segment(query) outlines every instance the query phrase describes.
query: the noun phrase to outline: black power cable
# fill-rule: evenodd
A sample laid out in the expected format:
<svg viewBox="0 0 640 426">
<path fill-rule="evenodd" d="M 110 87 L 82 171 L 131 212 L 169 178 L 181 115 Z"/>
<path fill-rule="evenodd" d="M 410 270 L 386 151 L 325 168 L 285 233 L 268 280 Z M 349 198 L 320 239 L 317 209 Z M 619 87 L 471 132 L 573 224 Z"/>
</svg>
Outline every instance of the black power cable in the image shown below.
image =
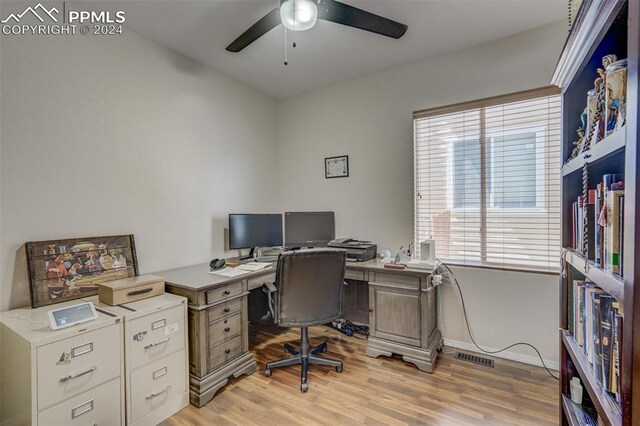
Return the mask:
<svg viewBox="0 0 640 426">
<path fill-rule="evenodd" d="M 448 272 L 454 283 L 457 287 L 460 295 L 463 311 L 466 327 L 470 338 L 475 347 L 484 353 L 491 354 L 496 354 L 502 352 L 519 345 L 527 346 L 531 348 L 535 351 L 547 373 L 556 380 L 560 379 L 552 373 L 546 365 L 542 356 L 538 349 L 528 342 L 520 342 L 512 344 L 500 350 L 490 351 L 484 349 L 477 344 L 474 338 L 469 322 L 465 303 L 463 293 L 455 275 L 447 265 L 440 261 L 439 260 L 439 265 L 445 268 Z"/>
</svg>

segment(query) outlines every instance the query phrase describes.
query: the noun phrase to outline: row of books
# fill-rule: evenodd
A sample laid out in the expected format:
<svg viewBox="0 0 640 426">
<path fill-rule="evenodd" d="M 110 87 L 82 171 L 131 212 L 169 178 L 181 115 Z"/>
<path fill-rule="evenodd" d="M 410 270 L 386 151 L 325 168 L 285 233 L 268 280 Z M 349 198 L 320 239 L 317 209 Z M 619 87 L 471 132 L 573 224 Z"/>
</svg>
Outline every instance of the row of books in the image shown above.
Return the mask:
<svg viewBox="0 0 640 426">
<path fill-rule="evenodd" d="M 576 280 L 573 283 L 573 328 L 572 332 L 578 345 L 582 347 L 597 379 L 602 388 L 610 393 L 619 401 L 620 387 L 620 357 L 622 345 L 622 326 L 623 318 L 622 307 L 616 299 L 591 282 Z"/>
<path fill-rule="evenodd" d="M 599 266 L 616 274 L 622 275 L 623 260 L 624 224 L 624 183 L 618 174 L 608 174 L 603 176 L 602 182 L 594 189 L 589 189 L 586 204 L 582 196 L 578 197 L 577 201 L 573 203 L 572 217 L 573 231 L 573 248 L 580 253 L 587 249 L 589 259 Z M 587 241 L 584 240 L 584 226 L 587 226 Z M 585 207 L 587 220 L 585 225 L 583 217 Z"/>
</svg>

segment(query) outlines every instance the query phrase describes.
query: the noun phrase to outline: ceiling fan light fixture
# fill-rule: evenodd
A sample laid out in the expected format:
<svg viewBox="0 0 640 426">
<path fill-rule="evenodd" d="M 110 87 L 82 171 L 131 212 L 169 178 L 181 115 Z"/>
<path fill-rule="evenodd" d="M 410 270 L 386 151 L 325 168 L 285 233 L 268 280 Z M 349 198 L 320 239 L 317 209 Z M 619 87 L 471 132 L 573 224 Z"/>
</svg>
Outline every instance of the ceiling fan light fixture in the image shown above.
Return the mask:
<svg viewBox="0 0 640 426">
<path fill-rule="evenodd" d="M 295 31 L 304 31 L 312 28 L 316 24 L 318 13 L 318 9 L 316 3 L 312 0 L 281 0 L 280 10 L 280 14 L 283 25 L 288 29 Z"/>
</svg>

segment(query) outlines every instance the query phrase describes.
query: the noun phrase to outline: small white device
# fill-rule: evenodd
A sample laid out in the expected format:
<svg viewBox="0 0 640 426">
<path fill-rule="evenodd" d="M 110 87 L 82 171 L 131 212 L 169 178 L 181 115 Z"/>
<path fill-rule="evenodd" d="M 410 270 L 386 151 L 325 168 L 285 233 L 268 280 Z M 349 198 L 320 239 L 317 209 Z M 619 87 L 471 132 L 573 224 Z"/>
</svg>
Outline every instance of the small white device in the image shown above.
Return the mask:
<svg viewBox="0 0 640 426">
<path fill-rule="evenodd" d="M 420 242 L 420 260 L 433 264 L 435 263 L 435 240 L 431 239 L 428 239 Z"/>
<path fill-rule="evenodd" d="M 574 376 L 570 381 L 570 388 L 571 398 L 574 403 L 578 404 L 582 404 L 583 392 L 583 388 L 581 384 L 580 378 Z"/>
<path fill-rule="evenodd" d="M 48 311 L 49 323 L 49 327 L 53 330 L 58 330 L 97 319 L 98 315 L 92 302 L 86 302 L 75 305 L 56 309 Z"/>
</svg>

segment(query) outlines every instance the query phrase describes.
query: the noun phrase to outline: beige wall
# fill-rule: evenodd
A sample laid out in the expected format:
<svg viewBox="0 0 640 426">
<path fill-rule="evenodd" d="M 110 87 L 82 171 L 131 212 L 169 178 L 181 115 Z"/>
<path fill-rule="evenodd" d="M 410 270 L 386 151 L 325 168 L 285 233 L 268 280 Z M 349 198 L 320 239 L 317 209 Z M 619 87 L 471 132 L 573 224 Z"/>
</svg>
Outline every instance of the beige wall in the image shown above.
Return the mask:
<svg viewBox="0 0 640 426">
<path fill-rule="evenodd" d="M 514 92 L 548 85 L 566 33 L 566 24 L 561 22 L 475 47 L 430 58 L 279 101 L 278 115 L 280 172 L 278 183 L 281 210 L 336 210 L 337 235 L 377 241 L 380 249 L 395 250 L 413 240 L 413 138 L 412 111 Z M 473 329 L 480 343 L 493 348 L 500 348 L 516 341 L 528 341 L 536 345 L 548 361 L 557 362 L 558 280 L 555 276 L 505 272 L 463 268 L 455 268 L 465 295 Z M 461 346 L 470 344 L 463 325 L 459 299 L 450 287 L 442 291 L 442 325 L 447 339 Z M 349 154 L 351 176 L 346 179 L 325 180 L 323 170 L 324 157 Z M 530 362 L 536 354 L 527 349 L 515 348 L 506 356 Z"/>
<path fill-rule="evenodd" d="M 24 241 L 100 234 L 135 233 L 141 272 L 202 262 L 225 254 L 223 229 L 229 211 L 335 210 L 338 235 L 375 239 L 381 248 L 394 249 L 413 240 L 413 164 L 411 111 L 547 85 L 567 28 L 560 23 L 476 47 L 423 60 L 277 102 L 129 31 L 122 37 L 3 37 L 1 46 L 0 109 L 0 310 L 28 304 L 28 289 L 20 252 Z M 466 296 L 473 327 L 480 343 L 494 348 L 525 339 L 539 347 L 547 360 L 557 361 L 557 278 L 551 276 L 455 268 Z M 442 327 L 446 338 L 462 346 L 468 344 L 458 299 L 450 287 L 442 290 Z M 324 180 L 323 157 L 350 154 L 350 179 Z M 508 356 L 531 362 L 531 351 L 516 348 Z"/>
<path fill-rule="evenodd" d="M 0 311 L 28 304 L 28 287 L 23 256 L 24 241 L 128 233 L 135 234 L 141 272 L 199 263 L 224 255 L 224 231 L 228 212 L 274 210 L 276 183 L 270 177 L 276 157 L 275 136 L 276 104 L 273 99 L 194 62 L 128 30 L 121 36 L 2 37 L 0 59 L 2 63 L 1 92 L 0 233 Z"/>
</svg>

